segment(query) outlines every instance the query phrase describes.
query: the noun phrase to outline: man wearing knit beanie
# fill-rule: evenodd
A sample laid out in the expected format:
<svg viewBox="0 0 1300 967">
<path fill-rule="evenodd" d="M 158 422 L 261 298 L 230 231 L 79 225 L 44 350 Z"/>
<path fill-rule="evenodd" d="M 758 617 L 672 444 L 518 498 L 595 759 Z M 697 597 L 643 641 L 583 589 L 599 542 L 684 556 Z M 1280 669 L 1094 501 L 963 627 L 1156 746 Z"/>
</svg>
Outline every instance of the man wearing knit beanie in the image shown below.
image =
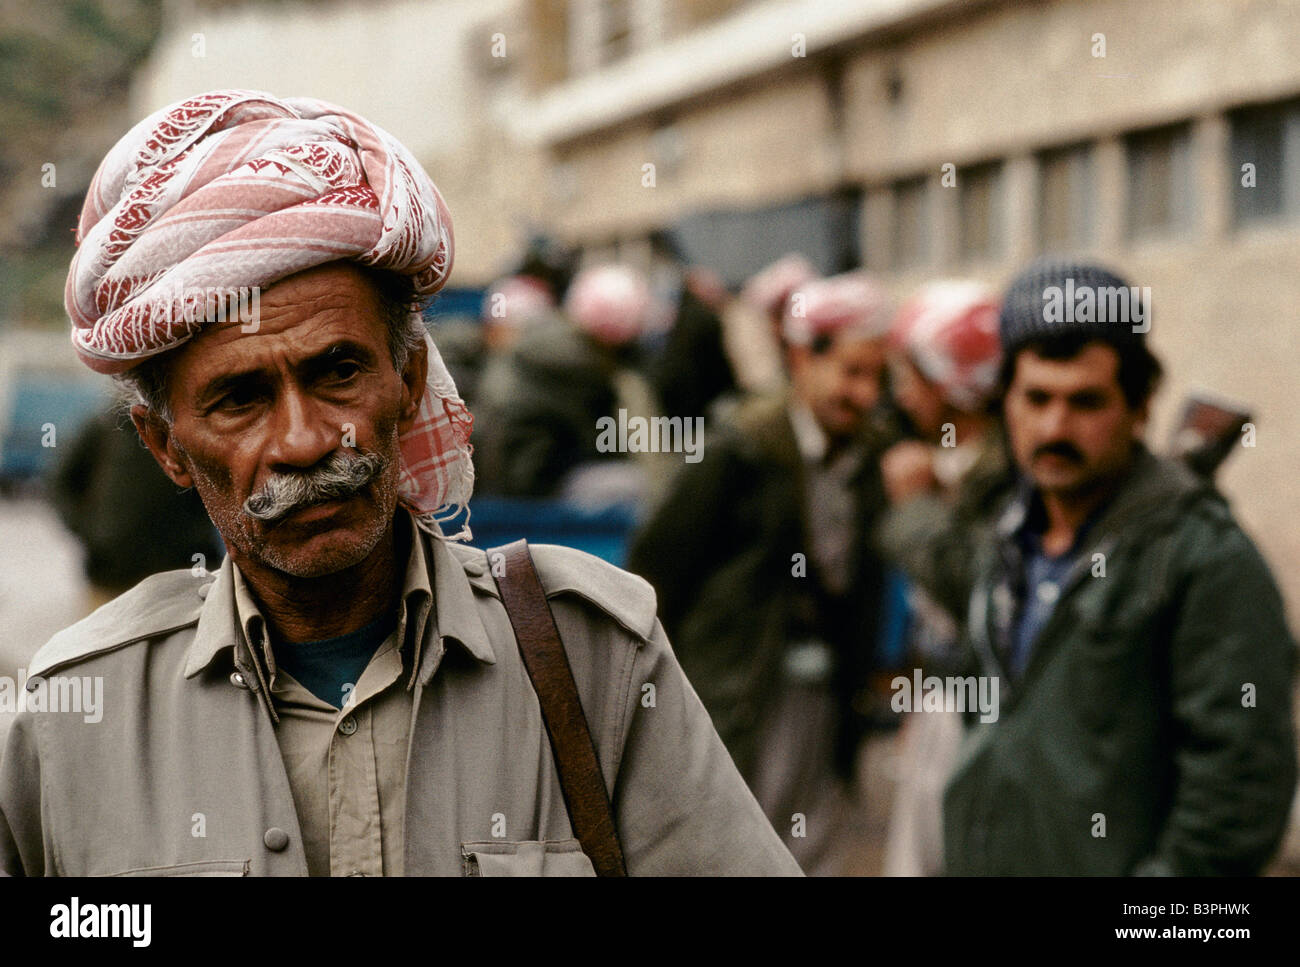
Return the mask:
<svg viewBox="0 0 1300 967">
<path fill-rule="evenodd" d="M 1152 299 L 1100 265 L 1042 259 L 1011 282 L 1001 312 L 1003 414 L 1020 484 L 973 550 L 965 631 L 973 673 L 998 680 L 1001 711 L 994 722 L 968 715 L 964 751 L 944 793 L 945 867 L 952 874 L 1253 874 L 1265 867 L 1281 839 L 1297 779 L 1291 703 L 1294 648 L 1277 588 L 1262 557 L 1234 520 L 1223 497 L 1181 465 L 1152 456 L 1141 440 L 1160 366 L 1146 347 Z"/>
</svg>

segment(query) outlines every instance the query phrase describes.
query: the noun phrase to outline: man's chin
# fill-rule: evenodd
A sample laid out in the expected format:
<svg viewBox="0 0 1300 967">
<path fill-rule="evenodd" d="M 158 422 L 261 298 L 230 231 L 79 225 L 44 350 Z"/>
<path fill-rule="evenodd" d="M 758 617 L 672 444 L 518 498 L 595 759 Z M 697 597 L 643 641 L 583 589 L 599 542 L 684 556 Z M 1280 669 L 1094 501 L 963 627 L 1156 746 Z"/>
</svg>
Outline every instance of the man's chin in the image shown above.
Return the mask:
<svg viewBox="0 0 1300 967">
<path fill-rule="evenodd" d="M 1033 476 L 1037 487 L 1042 492 L 1067 500 L 1087 498 L 1108 484 L 1110 478 L 1078 469 L 1067 471 L 1044 471 L 1040 469 Z"/>
<path fill-rule="evenodd" d="M 263 533 L 259 542 L 258 558 L 265 565 L 297 578 L 317 578 L 340 572 L 359 564 L 369 556 L 383 535 L 386 524 L 376 519 L 363 525 L 343 525 L 327 516 L 318 520 L 293 521 L 288 518 Z"/>
<path fill-rule="evenodd" d="M 327 542 L 320 546 L 315 540 L 305 546 L 300 544 L 284 549 L 268 544 L 263 547 L 260 556 L 263 564 L 296 578 L 318 578 L 341 572 L 364 561 L 373 548 L 352 539 L 345 542 Z"/>
</svg>

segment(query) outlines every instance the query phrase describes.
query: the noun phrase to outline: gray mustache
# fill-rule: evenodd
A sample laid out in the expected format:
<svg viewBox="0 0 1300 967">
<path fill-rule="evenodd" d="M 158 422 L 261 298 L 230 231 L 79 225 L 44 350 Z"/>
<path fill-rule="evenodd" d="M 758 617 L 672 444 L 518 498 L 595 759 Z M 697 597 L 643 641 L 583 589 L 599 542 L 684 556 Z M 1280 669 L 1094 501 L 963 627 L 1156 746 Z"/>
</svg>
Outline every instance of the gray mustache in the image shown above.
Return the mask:
<svg viewBox="0 0 1300 967">
<path fill-rule="evenodd" d="M 273 523 L 296 510 L 333 499 L 350 497 L 365 487 L 386 470 L 388 461 L 378 453 L 353 453 L 339 450 L 315 469 L 301 473 L 272 475 L 243 505 L 244 513 L 260 522 Z"/>
</svg>

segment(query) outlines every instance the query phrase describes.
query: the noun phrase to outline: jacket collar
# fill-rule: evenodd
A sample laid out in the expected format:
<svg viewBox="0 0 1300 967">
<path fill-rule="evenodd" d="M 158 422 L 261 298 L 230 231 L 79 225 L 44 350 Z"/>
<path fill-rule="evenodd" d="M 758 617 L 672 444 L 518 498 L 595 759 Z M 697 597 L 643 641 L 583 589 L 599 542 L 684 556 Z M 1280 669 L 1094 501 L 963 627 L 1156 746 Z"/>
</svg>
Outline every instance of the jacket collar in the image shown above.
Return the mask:
<svg viewBox="0 0 1300 967">
<path fill-rule="evenodd" d="M 1105 537 L 1117 539 L 1130 531 L 1135 523 L 1176 513 L 1182 502 L 1190 496 L 1205 492 L 1208 488 L 1180 463 L 1155 457 L 1143 444 L 1138 443 L 1130 466 L 1115 492 L 1097 514 L 1089 539 L 1095 543 Z M 1022 475 L 1014 496 L 998 517 L 995 528 L 1002 541 L 1010 541 L 1025 526 L 1035 493 L 1032 484 Z"/>
<path fill-rule="evenodd" d="M 452 639 L 481 664 L 495 664 L 495 654 L 482 619 L 475 592 L 482 591 L 496 597 L 499 593 L 494 580 L 487 573 L 482 552 L 465 553 L 463 560 L 455 553 L 441 532 L 429 533 L 417 528 L 417 537 L 425 542 L 425 549 L 433 570 L 434 610 L 433 620 L 440 640 Z M 426 657 L 421 673 L 421 684 L 427 683 L 435 668 Z"/>
</svg>

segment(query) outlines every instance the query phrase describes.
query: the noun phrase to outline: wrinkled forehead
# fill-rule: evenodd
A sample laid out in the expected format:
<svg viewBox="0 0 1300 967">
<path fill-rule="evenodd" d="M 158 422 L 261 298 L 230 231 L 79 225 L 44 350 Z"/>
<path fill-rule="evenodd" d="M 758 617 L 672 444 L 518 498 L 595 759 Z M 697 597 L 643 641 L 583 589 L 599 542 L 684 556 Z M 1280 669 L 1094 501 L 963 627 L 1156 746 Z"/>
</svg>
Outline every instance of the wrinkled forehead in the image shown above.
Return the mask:
<svg viewBox="0 0 1300 967">
<path fill-rule="evenodd" d="M 333 346 L 349 346 L 382 355 L 387 342 L 387 325 L 378 288 L 360 269 L 347 263 L 335 263 L 301 272 L 263 289 L 240 293 L 226 304 L 225 311 L 171 355 L 168 374 L 183 382 L 210 378 L 224 373 L 277 364 L 290 366 L 328 351 Z"/>
<path fill-rule="evenodd" d="M 1086 390 L 1118 390 L 1119 352 L 1112 346 L 1099 340 L 1085 344 L 1073 357 L 1056 358 L 1040 355 L 1031 345 L 1016 353 L 1013 381 L 1024 388 L 1034 388 L 1060 393 L 1071 393 Z"/>
</svg>

